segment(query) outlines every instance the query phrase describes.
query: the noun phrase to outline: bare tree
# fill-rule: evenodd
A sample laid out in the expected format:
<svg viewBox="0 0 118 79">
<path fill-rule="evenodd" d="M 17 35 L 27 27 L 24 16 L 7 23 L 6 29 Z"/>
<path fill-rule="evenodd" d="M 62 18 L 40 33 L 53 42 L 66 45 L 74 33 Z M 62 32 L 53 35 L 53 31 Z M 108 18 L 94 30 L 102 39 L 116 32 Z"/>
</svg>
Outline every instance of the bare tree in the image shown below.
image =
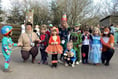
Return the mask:
<svg viewBox="0 0 118 79">
<path fill-rule="evenodd" d="M 85 16 L 89 13 L 89 11 L 92 9 L 90 8 L 89 7 L 91 3 L 91 0 L 56 0 L 56 2 L 57 8 L 55 8 L 59 10 L 57 11 L 53 11 L 56 12 L 60 13 L 61 17 L 63 13 L 66 13 L 68 18 L 68 22 L 71 26 L 72 25 L 77 22 L 82 22 L 82 19 L 86 17 Z M 62 12 L 59 12 L 60 11 Z"/>
</svg>

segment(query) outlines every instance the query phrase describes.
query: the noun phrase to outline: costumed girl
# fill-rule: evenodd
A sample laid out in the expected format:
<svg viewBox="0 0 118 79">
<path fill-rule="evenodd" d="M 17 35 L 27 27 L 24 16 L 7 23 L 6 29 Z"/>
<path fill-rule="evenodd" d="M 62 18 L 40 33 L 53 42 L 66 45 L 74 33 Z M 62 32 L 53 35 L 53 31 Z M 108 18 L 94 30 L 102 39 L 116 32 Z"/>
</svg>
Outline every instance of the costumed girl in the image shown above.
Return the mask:
<svg viewBox="0 0 118 79">
<path fill-rule="evenodd" d="M 60 38 L 58 34 L 59 32 L 58 28 L 54 27 L 53 26 L 52 30 L 51 34 L 52 32 L 50 39 L 49 40 L 49 44 L 47 48 L 46 47 L 46 51 L 48 54 L 52 54 L 52 67 L 57 67 L 58 59 L 58 54 L 62 54 L 63 53 L 63 49 L 61 45 L 60 44 Z"/>
<path fill-rule="evenodd" d="M 93 31 L 93 33 L 90 46 L 89 59 L 88 57 L 89 63 L 97 65 L 101 63 L 101 54 L 102 50 L 101 37 L 101 33 L 99 29 L 100 28 L 95 27 Z"/>
<path fill-rule="evenodd" d="M 12 28 L 13 30 L 12 26 L 3 26 L 1 29 L 1 34 L 3 34 L 2 43 L 2 53 L 5 59 L 4 70 L 4 72 L 11 72 L 10 68 L 9 70 L 9 65 L 11 57 L 12 50 L 12 46 L 19 46 L 20 44 L 17 45 L 15 42 L 14 44 L 11 38 L 12 34 Z"/>
</svg>

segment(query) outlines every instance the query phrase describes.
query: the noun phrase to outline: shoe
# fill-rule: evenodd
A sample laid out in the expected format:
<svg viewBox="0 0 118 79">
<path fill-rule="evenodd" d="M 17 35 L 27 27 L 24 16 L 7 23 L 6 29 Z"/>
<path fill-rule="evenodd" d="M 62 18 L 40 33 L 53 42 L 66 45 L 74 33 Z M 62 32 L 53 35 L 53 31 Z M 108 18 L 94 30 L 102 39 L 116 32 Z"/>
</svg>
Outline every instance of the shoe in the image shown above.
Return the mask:
<svg viewBox="0 0 118 79">
<path fill-rule="evenodd" d="M 58 62 L 62 64 L 64 62 L 62 60 L 58 60 Z"/>
<path fill-rule="evenodd" d="M 57 68 L 57 63 L 55 63 L 55 68 Z"/>
<path fill-rule="evenodd" d="M 68 65 L 66 62 L 65 64 L 66 68 Z"/>
<path fill-rule="evenodd" d="M 8 69 L 4 69 L 3 72 L 12 72 L 12 70 Z"/>
<path fill-rule="evenodd" d="M 42 62 L 38 61 L 38 65 L 39 64 Z"/>
<path fill-rule="evenodd" d="M 105 64 L 105 60 L 102 60 L 102 64 Z"/>
<path fill-rule="evenodd" d="M 72 67 L 75 67 L 74 63 L 73 65 L 72 63 Z"/>
<path fill-rule="evenodd" d="M 33 65 L 35 62 L 35 60 L 32 60 Z"/>
<path fill-rule="evenodd" d="M 26 63 L 27 61 L 28 60 L 23 60 L 23 63 Z"/>
<path fill-rule="evenodd" d="M 99 63 L 94 64 L 97 66 L 101 64 Z"/>
<path fill-rule="evenodd" d="M 109 66 L 109 63 L 106 63 L 103 65 L 108 66 Z"/>
<path fill-rule="evenodd" d="M 52 63 L 51 68 L 55 68 L 54 67 L 56 68 L 55 64 L 53 64 Z"/>
<path fill-rule="evenodd" d="M 80 64 L 78 63 L 80 62 L 76 61 L 76 65 Z"/>
<path fill-rule="evenodd" d="M 83 61 L 81 60 L 78 62 L 81 63 Z"/>
<path fill-rule="evenodd" d="M 43 63 L 46 65 L 48 65 L 48 62 L 46 61 Z"/>
</svg>

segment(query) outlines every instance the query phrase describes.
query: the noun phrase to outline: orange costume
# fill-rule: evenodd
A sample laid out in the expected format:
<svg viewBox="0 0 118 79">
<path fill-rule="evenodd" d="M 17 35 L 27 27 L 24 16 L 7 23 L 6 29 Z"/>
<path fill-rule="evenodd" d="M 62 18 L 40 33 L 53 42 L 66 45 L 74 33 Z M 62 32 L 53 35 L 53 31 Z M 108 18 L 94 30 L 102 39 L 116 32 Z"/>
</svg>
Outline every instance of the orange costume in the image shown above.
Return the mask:
<svg viewBox="0 0 118 79">
<path fill-rule="evenodd" d="M 104 32 L 102 36 L 102 41 L 105 42 L 101 44 L 103 44 L 102 55 L 101 60 L 102 58 L 102 62 L 105 66 L 109 66 L 110 61 L 115 51 L 114 48 L 114 37 L 111 33 L 110 35 L 110 31 L 108 27 L 105 27 L 104 30 Z"/>
<path fill-rule="evenodd" d="M 112 35 L 110 35 L 109 40 L 106 42 L 107 46 L 105 45 L 103 45 L 103 50 L 102 48 L 103 53 L 105 50 L 106 52 L 108 48 L 111 48 L 110 44 L 113 43 L 114 43 L 114 36 Z M 104 40 L 104 37 L 103 38 Z M 105 40 L 104 41 L 105 43 Z"/>
<path fill-rule="evenodd" d="M 57 34 L 57 36 L 51 36 L 49 40 L 49 44 L 47 48 L 46 47 L 46 52 L 50 54 L 62 54 L 63 50 L 62 46 L 60 44 L 60 38 Z"/>
<path fill-rule="evenodd" d="M 62 54 L 63 50 L 62 46 L 60 44 L 60 38 L 58 34 L 59 33 L 58 28 L 54 27 L 52 29 L 52 33 L 50 39 L 49 40 L 49 44 L 47 48 L 46 47 L 46 51 L 48 54 L 52 54 L 52 67 L 57 67 L 58 59 L 58 54 Z"/>
</svg>

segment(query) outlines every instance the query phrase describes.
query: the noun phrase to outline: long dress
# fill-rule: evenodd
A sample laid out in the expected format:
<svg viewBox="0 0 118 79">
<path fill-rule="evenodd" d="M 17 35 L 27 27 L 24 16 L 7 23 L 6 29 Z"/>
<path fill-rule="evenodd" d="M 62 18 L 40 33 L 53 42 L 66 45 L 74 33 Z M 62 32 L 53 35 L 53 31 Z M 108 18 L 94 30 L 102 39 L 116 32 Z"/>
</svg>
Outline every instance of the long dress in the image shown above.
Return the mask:
<svg viewBox="0 0 118 79">
<path fill-rule="evenodd" d="M 100 39 L 102 38 L 99 36 L 92 36 L 92 39 L 90 47 L 89 58 L 88 59 L 89 63 L 95 64 L 100 63 L 101 63 L 101 55 L 102 49 L 101 51 L 102 45 Z"/>
</svg>

